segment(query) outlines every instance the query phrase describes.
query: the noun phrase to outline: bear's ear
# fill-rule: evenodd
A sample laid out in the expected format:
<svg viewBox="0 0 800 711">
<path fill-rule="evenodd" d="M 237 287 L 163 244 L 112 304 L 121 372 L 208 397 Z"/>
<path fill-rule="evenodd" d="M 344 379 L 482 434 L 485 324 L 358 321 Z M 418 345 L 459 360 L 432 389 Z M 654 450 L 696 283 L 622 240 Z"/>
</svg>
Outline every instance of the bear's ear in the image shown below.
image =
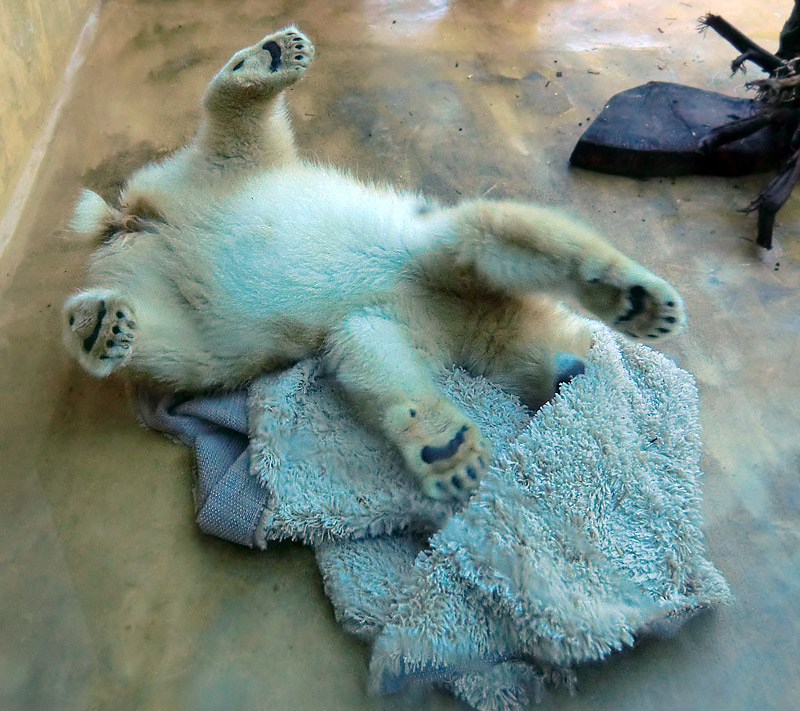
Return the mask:
<svg viewBox="0 0 800 711">
<path fill-rule="evenodd" d="M 98 236 L 108 229 L 109 225 L 120 219 L 119 212 L 112 207 L 100 196 L 88 189 L 84 189 L 76 204 L 69 226 L 77 238 L 92 238 Z"/>
</svg>

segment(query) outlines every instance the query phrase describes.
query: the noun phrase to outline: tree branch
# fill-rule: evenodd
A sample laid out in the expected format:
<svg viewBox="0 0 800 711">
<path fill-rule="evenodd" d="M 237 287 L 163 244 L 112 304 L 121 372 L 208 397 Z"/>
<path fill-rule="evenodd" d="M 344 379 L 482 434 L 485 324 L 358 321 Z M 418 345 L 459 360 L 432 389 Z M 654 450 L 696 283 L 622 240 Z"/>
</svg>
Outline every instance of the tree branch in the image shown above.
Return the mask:
<svg viewBox="0 0 800 711">
<path fill-rule="evenodd" d="M 789 198 L 795 185 L 800 179 L 800 151 L 796 151 L 785 164 L 781 172 L 776 176 L 750 205 L 745 212 L 749 212 L 758 209 L 758 228 L 757 245 L 771 250 L 775 217 L 777 213 Z"/>
<path fill-rule="evenodd" d="M 735 120 L 714 129 L 699 142 L 699 149 L 707 154 L 721 146 L 750 135 L 770 124 L 784 124 L 791 120 L 800 121 L 800 113 L 797 109 L 783 108 L 772 108 L 763 110 L 753 116 Z"/>
<path fill-rule="evenodd" d="M 783 65 L 783 59 L 769 52 L 755 43 L 720 16 L 709 13 L 699 19 L 700 29 L 702 33 L 709 27 L 731 44 L 744 56 L 740 61 L 735 59 L 732 67 L 735 72 L 745 60 L 751 61 L 770 74 Z"/>
<path fill-rule="evenodd" d="M 800 55 L 800 0 L 795 0 L 794 7 L 790 16 L 784 25 L 781 31 L 780 36 L 779 48 L 776 54 L 779 58 L 787 61 L 795 58 Z"/>
</svg>

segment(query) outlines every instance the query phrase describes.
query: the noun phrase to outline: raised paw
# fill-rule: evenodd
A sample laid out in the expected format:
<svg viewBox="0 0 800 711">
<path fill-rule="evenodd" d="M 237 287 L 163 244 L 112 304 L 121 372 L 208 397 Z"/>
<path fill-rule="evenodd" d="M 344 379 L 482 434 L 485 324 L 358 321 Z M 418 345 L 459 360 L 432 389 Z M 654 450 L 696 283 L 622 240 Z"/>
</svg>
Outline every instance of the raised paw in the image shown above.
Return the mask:
<svg viewBox="0 0 800 711">
<path fill-rule="evenodd" d="M 588 275 L 581 289 L 581 302 L 610 326 L 633 338 L 651 340 L 666 338 L 681 331 L 685 325 L 686 321 L 683 299 L 672 285 L 632 261 L 623 269 L 615 269 Z"/>
<path fill-rule="evenodd" d="M 617 329 L 634 338 L 654 340 L 668 337 L 682 330 L 685 324 L 685 315 L 682 298 L 666 281 L 652 285 L 634 284 L 624 291 L 624 310 L 612 324 Z"/>
<path fill-rule="evenodd" d="M 277 91 L 284 88 L 298 79 L 305 73 L 314 56 L 314 48 L 309 39 L 293 25 L 278 32 L 266 36 L 256 44 L 236 52 L 212 81 L 209 87 L 209 93 L 213 96 L 216 92 L 225 95 L 238 88 L 243 98 L 257 98 Z"/>
<path fill-rule="evenodd" d="M 130 357 L 136 326 L 134 311 L 128 303 L 113 292 L 106 290 L 94 290 L 81 293 L 67 300 L 63 308 L 64 330 L 64 339 L 68 348 L 80 363 L 89 373 L 98 377 L 104 377 L 123 365 Z"/>
<path fill-rule="evenodd" d="M 476 426 L 453 406 L 412 403 L 407 403 L 397 408 L 400 412 L 393 415 L 395 421 L 405 419 L 397 439 L 408 467 L 417 479 L 423 491 L 432 498 L 466 500 L 476 487 L 487 470 L 490 457 L 489 445 Z"/>
</svg>

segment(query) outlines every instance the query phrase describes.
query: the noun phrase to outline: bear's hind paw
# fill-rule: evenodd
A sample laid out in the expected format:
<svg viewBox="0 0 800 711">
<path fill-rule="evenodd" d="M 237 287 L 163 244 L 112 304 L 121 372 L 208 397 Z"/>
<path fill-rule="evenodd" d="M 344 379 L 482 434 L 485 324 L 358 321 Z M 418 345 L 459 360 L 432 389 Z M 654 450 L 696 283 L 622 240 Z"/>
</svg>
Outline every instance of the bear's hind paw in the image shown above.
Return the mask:
<svg viewBox="0 0 800 711">
<path fill-rule="evenodd" d="M 406 409 L 409 424 L 405 427 L 400 445 L 407 465 L 414 475 L 424 493 L 434 499 L 465 501 L 476 488 L 487 471 L 491 448 L 474 423 L 455 413 L 451 407 L 428 408 L 418 403 Z"/>
<path fill-rule="evenodd" d="M 633 338 L 648 340 L 662 339 L 679 333 L 686 325 L 686 316 L 682 297 L 672 285 L 636 263 L 625 265 L 610 269 L 586 270 L 580 290 L 580 301 L 607 324 Z"/>
</svg>

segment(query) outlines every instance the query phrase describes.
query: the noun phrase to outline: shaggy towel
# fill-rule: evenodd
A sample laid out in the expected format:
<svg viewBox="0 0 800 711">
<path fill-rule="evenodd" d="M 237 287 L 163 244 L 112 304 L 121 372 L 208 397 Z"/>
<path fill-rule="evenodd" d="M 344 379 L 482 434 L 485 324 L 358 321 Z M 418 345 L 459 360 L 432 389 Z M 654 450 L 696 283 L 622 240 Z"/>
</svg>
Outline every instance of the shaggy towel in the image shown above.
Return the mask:
<svg viewBox="0 0 800 711">
<path fill-rule="evenodd" d="M 373 642 L 370 675 L 372 691 L 389 693 L 419 685 L 443 686 L 480 711 L 508 711 L 540 699 L 548 683 L 572 683 L 575 665 L 600 659 L 648 634 L 670 634 L 694 612 L 729 598 L 727 583 L 705 556 L 700 511 L 698 394 L 693 378 L 659 353 L 598 326 L 585 374 L 575 378 L 535 415 L 490 382 L 456 369 L 442 373 L 440 387 L 471 416 L 494 446 L 494 459 L 489 473 L 467 505 L 444 504 L 423 497 L 403 469 L 398 454 L 348 415 L 347 405 L 313 358 L 286 372 L 262 376 L 244 393 L 181 402 L 142 394 L 139 405 L 143 421 L 194 446 L 197 456 L 197 519 L 204 531 L 262 549 L 272 540 L 297 539 L 313 546 L 338 619 L 347 630 Z"/>
</svg>

